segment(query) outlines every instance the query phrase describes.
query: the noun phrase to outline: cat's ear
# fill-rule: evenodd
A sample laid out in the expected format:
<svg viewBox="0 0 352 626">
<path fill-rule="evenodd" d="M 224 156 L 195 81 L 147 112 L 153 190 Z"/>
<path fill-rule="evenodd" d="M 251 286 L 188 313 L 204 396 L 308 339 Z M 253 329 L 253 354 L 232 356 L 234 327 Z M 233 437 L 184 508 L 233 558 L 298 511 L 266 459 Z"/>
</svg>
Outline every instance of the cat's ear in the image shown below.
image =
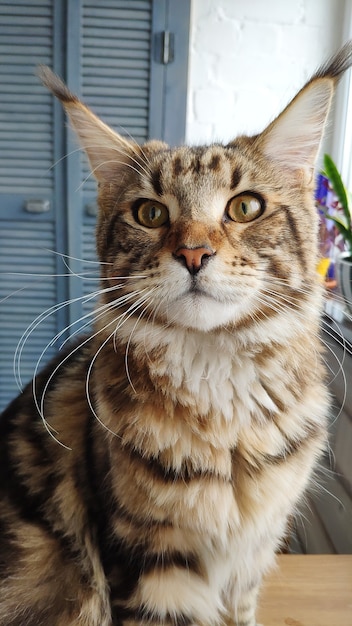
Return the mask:
<svg viewBox="0 0 352 626">
<path fill-rule="evenodd" d="M 344 71 L 352 65 L 352 43 L 349 42 L 331 59 L 323 66 L 317 72 L 282 112 L 255 141 L 256 146 L 270 159 L 279 163 L 292 171 L 313 170 L 315 163 L 337 81 Z"/>
<path fill-rule="evenodd" d="M 320 79 L 314 81 L 300 92 L 288 106 L 268 127 L 257 139 L 256 144 L 268 159 L 275 161 L 280 165 L 291 170 L 312 169 L 315 163 L 330 106 L 333 93 L 333 81 L 329 79 Z"/>
<path fill-rule="evenodd" d="M 81 144 L 87 153 L 93 173 L 99 182 L 110 181 L 119 166 L 126 166 L 131 167 L 131 163 L 138 157 L 139 153 L 138 145 L 126 139 L 114 131 L 102 121 L 68 89 L 64 82 L 46 66 L 40 66 L 37 71 L 42 82 L 62 103 Z"/>
</svg>

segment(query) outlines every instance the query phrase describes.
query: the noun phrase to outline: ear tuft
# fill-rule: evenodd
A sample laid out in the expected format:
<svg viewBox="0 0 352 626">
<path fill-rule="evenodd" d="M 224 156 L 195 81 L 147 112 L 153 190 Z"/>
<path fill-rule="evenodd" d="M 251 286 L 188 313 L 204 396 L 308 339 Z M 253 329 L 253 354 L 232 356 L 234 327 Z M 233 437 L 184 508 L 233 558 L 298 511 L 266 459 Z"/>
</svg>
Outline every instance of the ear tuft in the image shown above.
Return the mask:
<svg viewBox="0 0 352 626">
<path fill-rule="evenodd" d="M 352 65 L 352 40 L 346 43 L 336 54 L 329 59 L 320 67 L 312 78 L 313 81 L 316 78 L 322 78 L 327 77 L 335 79 L 336 81 L 340 79 L 344 72 L 349 69 Z"/>
<path fill-rule="evenodd" d="M 49 90 L 63 103 L 76 102 L 79 100 L 74 94 L 73 95 L 63 81 L 47 66 L 43 65 L 39 65 L 37 69 L 37 74 L 41 81 L 44 86 Z"/>
</svg>

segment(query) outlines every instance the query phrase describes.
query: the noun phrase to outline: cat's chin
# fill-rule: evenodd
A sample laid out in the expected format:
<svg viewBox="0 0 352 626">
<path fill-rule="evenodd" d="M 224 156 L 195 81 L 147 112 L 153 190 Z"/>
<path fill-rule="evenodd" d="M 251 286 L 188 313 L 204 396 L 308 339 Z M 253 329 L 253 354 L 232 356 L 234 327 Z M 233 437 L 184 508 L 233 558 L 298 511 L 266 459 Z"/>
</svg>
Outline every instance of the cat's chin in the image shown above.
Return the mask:
<svg viewBox="0 0 352 626">
<path fill-rule="evenodd" d="M 236 322 L 241 316 L 237 306 L 233 303 L 225 303 L 214 299 L 209 296 L 194 293 L 188 294 L 168 304 L 166 314 L 168 323 L 175 324 L 190 329 L 206 332 L 220 328 L 232 322 Z"/>
</svg>

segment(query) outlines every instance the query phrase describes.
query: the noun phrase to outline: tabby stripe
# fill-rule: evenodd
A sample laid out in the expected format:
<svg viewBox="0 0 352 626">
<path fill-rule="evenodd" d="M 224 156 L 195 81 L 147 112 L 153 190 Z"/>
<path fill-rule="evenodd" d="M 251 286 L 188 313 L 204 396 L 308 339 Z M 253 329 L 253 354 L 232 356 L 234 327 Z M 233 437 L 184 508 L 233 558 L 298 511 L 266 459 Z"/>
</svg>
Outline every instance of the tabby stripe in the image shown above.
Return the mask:
<svg viewBox="0 0 352 626">
<path fill-rule="evenodd" d="M 286 437 L 282 448 L 280 452 L 274 455 L 260 453 L 247 451 L 245 455 L 237 449 L 233 450 L 232 454 L 234 466 L 243 466 L 248 475 L 252 477 L 257 473 L 262 471 L 265 467 L 277 465 L 287 461 L 290 457 L 294 456 L 302 447 L 307 445 L 311 439 L 315 439 L 318 429 L 313 429 L 308 430 L 305 439 L 296 440 L 291 440 Z"/>
<path fill-rule="evenodd" d="M 231 189 L 233 190 L 237 188 L 241 180 L 242 176 L 242 175 L 241 171 L 239 167 L 236 167 L 232 173 L 231 178 Z"/>
<path fill-rule="evenodd" d="M 268 272 L 272 274 L 274 277 L 279 278 L 283 280 L 287 280 L 288 275 L 288 271 L 287 264 L 281 262 L 281 257 L 275 255 L 274 249 L 272 254 L 267 254 L 260 251 L 260 258 L 266 260 L 268 263 Z"/>
<path fill-rule="evenodd" d="M 201 568 L 198 560 L 194 554 L 190 553 L 183 554 L 178 549 L 163 553 L 156 553 L 149 550 L 147 542 L 139 532 L 138 528 L 145 530 L 146 522 L 145 518 L 128 511 L 115 500 L 109 492 L 110 486 L 104 499 L 97 493 L 97 504 L 100 509 L 98 517 L 98 539 L 100 547 L 101 559 L 111 592 L 111 597 L 115 602 L 127 601 L 134 592 L 142 575 L 154 571 L 176 567 L 187 569 L 197 575 L 201 575 Z M 136 529 L 132 536 L 140 537 L 129 546 L 129 539 L 123 535 L 119 536 L 114 525 L 114 520 L 121 518 L 127 521 L 130 527 Z M 149 527 L 164 527 L 170 523 L 166 522 L 147 520 Z M 90 444 L 88 443 L 87 458 L 91 458 Z"/>
<path fill-rule="evenodd" d="M 111 517 L 114 514 L 119 518 L 129 523 L 138 528 L 139 527 L 145 530 L 146 521 L 145 518 L 128 510 L 123 504 L 117 503 L 115 498 L 114 507 L 115 505 L 115 510 L 110 512 Z M 174 524 L 168 520 L 158 520 L 148 519 L 148 528 L 164 528 L 166 527 L 173 528 Z"/>
<path fill-rule="evenodd" d="M 198 576 L 202 573 L 199 561 L 195 555 L 190 553 L 183 554 L 178 550 L 162 553 L 151 553 L 142 545 L 127 546 L 123 537 L 119 538 L 115 537 L 113 540 L 106 544 L 104 552 L 102 556 L 106 575 L 109 582 L 111 599 L 115 601 L 128 600 L 133 594 L 140 580 L 141 576 L 159 571 L 165 571 L 174 568 L 179 568 L 184 569 Z"/>
<path fill-rule="evenodd" d="M 150 553 L 141 546 L 131 546 L 130 550 L 123 542 L 122 537 L 118 546 L 116 541 L 115 548 L 111 546 L 111 564 L 120 564 L 123 568 L 127 567 L 127 570 L 134 570 L 137 575 L 137 581 L 141 575 L 146 575 L 155 572 L 166 571 L 175 568 L 184 569 L 198 576 L 202 576 L 202 569 L 199 560 L 196 555 L 189 553 L 184 554 L 177 550 L 161 553 Z M 111 592 L 120 588 L 120 580 L 116 587 L 111 584 Z"/>
<path fill-rule="evenodd" d="M 177 177 L 183 172 L 183 168 L 181 159 L 180 157 L 176 157 L 173 162 L 173 173 L 175 177 Z"/>
<path fill-rule="evenodd" d="M 285 444 L 285 449 L 282 455 L 275 455 L 280 463 L 279 457 L 283 460 L 288 456 L 295 454 L 301 447 L 311 440 L 316 438 L 320 430 L 318 426 L 314 424 L 309 424 L 305 426 L 306 433 L 304 439 L 297 440 L 291 439 L 284 433 L 280 427 L 280 425 L 276 423 L 276 426 L 280 432 L 284 440 Z"/>
<path fill-rule="evenodd" d="M 47 443 L 49 436 L 43 426 L 41 430 L 41 419 L 34 404 L 32 392 L 32 384 L 29 383 L 21 396 L 15 399 L 3 413 L 0 419 L 0 484 L 7 493 L 11 504 L 25 522 L 37 524 L 41 528 L 58 542 L 64 555 L 71 559 L 77 560 L 77 552 L 68 536 L 53 526 L 57 524 L 57 520 L 51 521 L 46 514 L 47 505 L 51 500 L 51 496 L 62 479 L 59 475 L 52 470 L 52 460 L 49 455 Z M 11 454 L 9 443 L 15 439 L 17 429 L 22 430 L 27 441 L 37 451 L 44 461 L 37 468 L 38 458 L 34 460 L 35 466 L 31 467 L 29 458 L 29 466 L 25 483 L 23 478 L 18 472 L 17 467 L 19 455 L 17 449 Z M 40 398 L 47 380 L 51 373 L 72 349 L 73 345 L 78 345 L 79 340 L 67 347 L 67 351 L 62 353 L 47 366 L 36 380 L 37 393 Z M 56 380 L 72 363 L 81 358 L 79 354 L 75 354 L 68 359 L 64 366 L 52 380 L 48 389 L 48 393 L 56 384 Z M 31 475 L 40 480 L 40 491 L 35 493 L 31 489 Z M 20 416 L 25 413 L 27 421 L 23 423 L 16 423 L 12 418 L 13 414 Z"/>
<path fill-rule="evenodd" d="M 163 194 L 163 190 L 161 182 L 161 172 L 160 170 L 156 170 L 152 173 L 151 180 L 152 184 L 155 191 L 158 196 L 162 196 Z"/>
<path fill-rule="evenodd" d="M 104 467 L 98 469 L 98 463 L 94 448 L 94 444 L 96 432 L 99 428 L 95 417 L 91 411 L 86 423 L 84 458 L 85 458 L 85 479 L 87 487 L 86 501 L 88 505 L 88 514 L 92 528 L 96 528 L 98 545 L 101 552 L 104 543 L 103 538 L 107 532 L 108 518 L 108 511 L 113 501 L 112 489 L 107 477 L 110 477 L 110 466 L 108 454 L 103 458 Z M 104 488 L 101 487 L 103 482 Z"/>
<path fill-rule="evenodd" d="M 201 162 L 201 154 L 194 154 L 193 159 L 189 167 L 189 171 L 190 171 L 194 174 L 199 174 L 203 168 L 203 166 Z"/>
<path fill-rule="evenodd" d="M 317 429 L 313 430 L 307 432 L 305 439 L 291 440 L 286 437 L 284 438 L 285 440 L 284 446 L 280 452 L 274 455 L 266 454 L 261 455 L 261 459 L 263 460 L 264 464 L 271 465 L 276 465 L 286 461 L 289 457 L 294 455 L 299 452 L 302 447 L 306 445 L 309 440 L 314 439 L 317 433 Z"/>
<path fill-rule="evenodd" d="M 142 569 L 144 574 L 157 570 L 165 571 L 166 570 L 175 567 L 184 569 L 200 576 L 203 573 L 198 559 L 195 555 L 190 553 L 184 554 L 177 550 L 167 553 L 161 553 L 145 554 L 143 557 L 143 565 Z"/>
<path fill-rule="evenodd" d="M 59 481 L 59 477 L 53 471 L 47 471 L 43 477 L 42 488 L 40 494 L 31 494 L 29 485 L 23 483 L 23 478 L 17 473 L 16 469 L 17 459 L 11 456 L 8 443 L 14 438 L 17 428 L 21 428 L 21 423 L 19 426 L 11 420 L 11 414 L 21 414 L 21 405 L 25 405 L 29 394 L 25 392 L 25 396 L 19 396 L 15 402 L 11 404 L 3 414 L 1 420 L 0 435 L 0 439 L 4 444 L 1 451 L 0 458 L 0 483 L 7 492 L 11 502 L 25 521 L 32 522 L 36 522 L 47 527 L 47 522 L 44 521 L 43 512 L 47 499 L 56 487 Z M 32 434 L 30 440 L 36 439 L 36 447 L 40 450 L 44 450 L 45 446 L 40 444 L 44 436 L 37 432 Z M 27 409 L 27 413 L 35 411 L 32 404 Z M 46 431 L 43 431 L 47 437 Z M 26 428 L 28 434 L 29 430 Z"/>
<path fill-rule="evenodd" d="M 20 482 L 20 478 L 17 479 L 12 476 L 8 483 L 11 485 L 12 490 L 9 496 L 11 504 L 16 508 L 17 512 L 25 522 L 36 524 L 59 544 L 62 555 L 72 561 L 77 561 L 79 555 L 79 551 L 74 545 L 71 539 L 64 533 L 54 528 L 52 523 L 45 517 L 45 507 L 49 498 L 45 493 L 34 496 L 29 493 L 27 488 Z M 53 480 L 51 474 L 46 486 Z M 9 477 L 9 474 L 7 474 L 6 481 Z M 48 489 L 51 494 L 52 489 Z"/>
<path fill-rule="evenodd" d="M 9 458 L 6 454 L 2 454 L 2 460 L 7 466 L 6 470 L 1 466 L 0 471 L 8 489 L 8 495 L 11 505 L 15 508 L 22 519 L 26 522 L 35 524 L 58 542 L 63 555 L 72 560 L 76 561 L 79 554 L 69 537 L 65 533 L 53 528 L 52 522 L 46 518 L 45 509 L 48 501 L 50 501 L 50 496 L 59 482 L 59 478 L 52 473 L 47 476 L 44 487 L 39 494 L 31 494 L 28 487 L 21 482 L 21 477 L 17 476 Z"/>
<path fill-rule="evenodd" d="M 282 448 L 280 452 L 274 455 L 268 454 L 261 454 L 258 458 L 257 462 L 261 463 L 262 467 L 266 465 L 279 465 L 287 460 L 291 456 L 297 453 L 305 442 L 301 440 L 294 444 L 293 442 L 289 445 Z"/>
<path fill-rule="evenodd" d="M 105 537 L 105 544 L 102 551 L 102 561 L 106 577 L 108 581 L 110 589 L 110 597 L 112 602 L 124 601 L 128 601 L 134 593 L 138 585 L 141 574 L 141 570 L 144 554 L 143 546 L 132 546 L 130 549 L 125 545 L 124 540 L 116 537 L 109 540 L 107 535 L 111 534 L 107 527 Z"/>
<path fill-rule="evenodd" d="M 113 211 L 110 221 L 105 228 L 105 244 L 104 249 L 106 252 L 110 250 L 111 247 L 114 243 L 114 247 L 118 250 L 122 250 L 124 252 L 129 252 L 132 247 L 130 244 L 126 249 L 121 236 L 117 241 L 115 235 L 115 228 L 117 223 L 126 224 L 123 220 L 119 211 Z"/>
<path fill-rule="evenodd" d="M 124 537 L 118 537 L 112 528 L 115 517 L 126 519 L 131 526 L 138 526 L 144 528 L 146 519 L 139 519 L 136 525 L 136 519 L 121 507 L 114 498 L 112 486 L 110 480 L 111 469 L 108 454 L 102 459 L 98 458 L 94 448 L 98 427 L 94 414 L 90 412 L 85 435 L 85 448 L 86 474 L 92 496 L 88 512 L 91 528 L 96 528 L 96 539 L 104 572 L 110 588 L 110 597 L 120 600 L 128 600 L 136 589 L 140 575 L 140 559 L 144 556 L 145 547 L 133 545 L 130 549 L 126 544 Z M 113 624 L 122 624 L 120 611 L 115 616 Z"/>
<path fill-rule="evenodd" d="M 297 246 L 297 250 L 295 250 L 296 254 L 298 251 L 297 257 L 302 267 L 305 272 L 307 271 L 307 264 L 303 252 L 303 247 L 302 240 L 297 227 L 296 221 L 292 214 L 289 206 L 283 205 L 282 209 L 285 213 L 287 222 L 292 236 Z"/>
<path fill-rule="evenodd" d="M 212 156 L 211 160 L 208 165 L 208 167 L 210 170 L 217 171 L 219 170 L 221 162 L 220 155 L 218 154 L 216 154 Z"/>
<path fill-rule="evenodd" d="M 103 568 L 111 590 L 111 599 L 122 602 L 129 600 L 136 588 L 143 570 L 143 563 L 148 564 L 148 546 L 139 539 L 129 546 L 125 537 L 117 535 L 114 529 L 114 520 L 123 518 L 134 529 L 138 538 L 138 527 L 145 532 L 146 522 L 145 518 L 129 512 L 112 497 L 111 487 L 104 484 L 104 496 L 99 488 L 95 493 L 97 499 L 95 503 L 99 510 L 94 521 L 97 526 L 97 537 Z M 154 526 L 163 527 L 166 523 L 147 521 L 150 528 Z M 150 566 L 157 559 L 150 557 L 149 562 Z M 99 487 L 97 482 L 93 488 Z"/>
<path fill-rule="evenodd" d="M 21 547 L 15 542 L 16 536 L 11 527 L 11 524 L 0 520 L 0 542 L 1 546 L 0 565 L 0 580 L 8 577 L 14 564 L 17 563 L 20 557 Z"/>
<path fill-rule="evenodd" d="M 179 482 L 188 483 L 194 480 L 205 478 L 211 478 L 219 480 L 220 482 L 227 483 L 231 482 L 228 477 L 220 475 L 216 472 L 211 470 L 192 469 L 185 460 L 183 463 L 181 469 L 177 469 L 170 467 L 165 467 L 161 461 L 155 457 L 145 455 L 130 445 L 126 444 L 122 447 L 124 448 L 132 460 L 140 465 L 147 471 L 152 473 L 154 477 L 168 483 L 174 483 Z"/>
</svg>

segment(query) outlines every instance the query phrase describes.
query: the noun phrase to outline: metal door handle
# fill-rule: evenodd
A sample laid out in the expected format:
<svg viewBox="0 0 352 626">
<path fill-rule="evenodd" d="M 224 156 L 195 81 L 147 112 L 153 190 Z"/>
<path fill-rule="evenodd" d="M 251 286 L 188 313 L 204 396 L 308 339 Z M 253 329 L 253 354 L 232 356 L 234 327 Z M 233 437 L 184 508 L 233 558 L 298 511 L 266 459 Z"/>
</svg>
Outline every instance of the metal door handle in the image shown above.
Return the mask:
<svg viewBox="0 0 352 626">
<path fill-rule="evenodd" d="M 24 207 L 27 212 L 32 213 L 38 214 L 39 213 L 44 213 L 50 211 L 51 206 L 50 205 L 50 200 L 46 199 L 30 199 L 25 201 L 25 205 Z"/>
</svg>

